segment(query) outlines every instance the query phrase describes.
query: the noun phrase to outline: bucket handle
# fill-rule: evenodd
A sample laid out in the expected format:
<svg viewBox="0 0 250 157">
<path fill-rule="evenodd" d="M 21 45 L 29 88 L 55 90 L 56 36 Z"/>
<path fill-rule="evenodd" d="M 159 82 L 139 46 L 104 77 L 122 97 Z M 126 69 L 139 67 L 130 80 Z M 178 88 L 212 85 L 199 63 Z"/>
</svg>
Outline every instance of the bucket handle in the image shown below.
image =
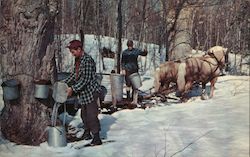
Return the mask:
<svg viewBox="0 0 250 157">
<path fill-rule="evenodd" d="M 60 135 L 64 134 L 63 133 L 61 130 L 56 127 L 53 128 L 56 128 L 59 133 L 60 131 Z"/>
</svg>

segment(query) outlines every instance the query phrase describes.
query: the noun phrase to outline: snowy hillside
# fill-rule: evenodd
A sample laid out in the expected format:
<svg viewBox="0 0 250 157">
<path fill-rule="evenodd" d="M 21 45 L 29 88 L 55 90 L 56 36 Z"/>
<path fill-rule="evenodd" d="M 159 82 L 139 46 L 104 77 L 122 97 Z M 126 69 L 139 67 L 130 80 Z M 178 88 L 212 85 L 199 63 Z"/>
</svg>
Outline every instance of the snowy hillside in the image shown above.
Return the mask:
<svg viewBox="0 0 250 157">
<path fill-rule="evenodd" d="M 97 64 L 97 72 L 111 73 L 110 72 L 113 68 L 114 70 L 115 64 L 113 60 L 112 59 L 112 63 L 109 64 L 110 68 L 105 71 L 103 71 L 103 66 L 102 68 L 101 60 L 99 54 L 99 47 L 101 50 L 104 46 L 114 52 L 118 51 L 117 50 L 117 43 L 116 39 L 111 37 L 103 36 L 100 39 L 100 43 L 98 42 L 98 38 L 94 35 L 86 34 L 85 37 L 84 49 L 86 53 L 87 53 L 93 57 Z M 141 45 L 136 41 L 134 41 L 134 46 L 135 48 L 139 48 L 143 50 L 145 48 L 147 49 L 149 53 L 148 53 L 147 57 L 140 57 L 138 58 L 140 67 L 141 66 L 145 64 L 146 64 L 146 68 L 150 69 L 151 68 L 155 68 L 152 62 L 155 59 L 156 68 L 160 63 L 160 61 L 163 61 L 164 56 L 158 53 L 159 49 L 158 51 L 159 46 L 154 44 L 148 43 L 142 43 Z M 67 48 L 65 48 L 70 41 L 75 39 L 79 39 L 79 35 L 66 34 L 61 36 L 62 43 L 61 47 L 62 61 L 63 59 L 62 67 L 62 71 L 66 72 L 70 71 L 71 68 L 74 62 L 74 60 L 72 56 L 69 52 Z M 126 43 L 127 43 L 127 39 L 122 39 L 122 50 L 123 50 L 127 48 Z"/>
<path fill-rule="evenodd" d="M 85 148 L 81 148 L 87 141 L 83 141 L 68 143 L 67 147 L 59 148 L 48 147 L 47 142 L 43 143 L 39 146 L 35 146 L 15 145 L 15 144 L 3 139 L 0 140 L 0 157 L 41 157 L 45 156 L 62 157 L 155 157 L 170 157 L 174 156 L 181 157 L 245 157 L 249 156 L 249 76 L 224 76 L 219 78 L 216 84 L 215 97 L 208 100 L 202 100 L 198 97 L 193 97 L 186 103 L 179 103 L 175 101 L 171 101 L 167 103 L 156 103 L 153 107 L 145 109 L 122 110 L 110 115 L 99 114 L 102 129 L 100 137 L 105 138 L 103 141 L 111 141 L 99 146 Z M 143 82 L 143 89 L 152 86 L 152 79 Z M 75 120 L 71 123 L 80 124 L 79 117 L 75 117 Z"/>
<path fill-rule="evenodd" d="M 107 57 L 105 62 L 107 63 L 112 62 L 108 65 L 108 69 L 104 70 L 101 63 L 101 59 L 99 53 L 99 47 L 101 50 L 104 46 L 114 52 L 118 51 L 117 50 L 117 40 L 111 37 L 103 36 L 98 39 L 97 36 L 90 34 L 86 34 L 85 39 L 84 48 L 86 53 L 90 54 L 97 63 L 97 72 L 110 73 L 110 71 L 114 69 L 115 65 L 114 60 L 109 60 Z M 147 43 L 139 43 L 138 41 L 134 41 L 134 47 L 142 49 L 146 48 L 149 52 L 147 57 L 139 57 L 138 62 L 139 60 L 139 66 L 143 66 L 146 65 L 146 69 L 155 69 L 160 63 L 164 62 L 165 58 L 165 50 L 163 47 L 159 54 L 159 46 L 155 44 Z M 249 68 L 250 60 L 250 56 L 245 56 L 229 53 L 229 68 L 230 74 L 240 74 L 249 75 L 250 73 Z M 69 34 L 65 34 L 60 36 L 61 42 L 62 40 L 61 47 L 62 60 L 63 62 L 61 71 L 68 72 L 71 70 L 73 63 L 74 65 L 74 60 L 72 56 L 69 52 L 67 48 L 65 48 L 70 41 L 75 39 L 79 39 L 79 35 Z M 201 56 L 205 54 L 205 52 L 198 50 L 193 49 L 189 56 L 193 56 L 196 57 Z M 126 45 L 127 39 L 122 39 L 122 51 L 128 47 Z M 154 58 L 155 60 L 155 66 L 154 63 Z"/>
</svg>

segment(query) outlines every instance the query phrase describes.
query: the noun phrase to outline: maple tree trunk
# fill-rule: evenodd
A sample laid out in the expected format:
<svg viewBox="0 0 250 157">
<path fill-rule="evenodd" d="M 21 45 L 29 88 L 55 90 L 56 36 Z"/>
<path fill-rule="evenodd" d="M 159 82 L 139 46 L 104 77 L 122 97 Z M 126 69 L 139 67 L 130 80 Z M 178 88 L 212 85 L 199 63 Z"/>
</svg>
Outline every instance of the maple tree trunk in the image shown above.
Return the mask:
<svg viewBox="0 0 250 157">
<path fill-rule="evenodd" d="M 13 101 L 4 101 L 5 106 L 1 116 L 1 131 L 5 138 L 16 143 L 20 144 L 37 145 L 46 140 L 44 131 L 49 123 L 50 110 L 47 105 L 51 105 L 49 101 L 40 101 L 34 98 L 35 87 L 34 80 L 41 79 L 53 81 L 55 69 L 54 58 L 53 41 L 54 19 L 57 13 L 58 5 L 56 0 L 38 0 L 34 1 L 26 0 L 11 1 L 7 0 L 0 0 L 0 52 L 2 75 L 2 80 L 15 79 L 20 82 L 20 99 Z"/>
</svg>

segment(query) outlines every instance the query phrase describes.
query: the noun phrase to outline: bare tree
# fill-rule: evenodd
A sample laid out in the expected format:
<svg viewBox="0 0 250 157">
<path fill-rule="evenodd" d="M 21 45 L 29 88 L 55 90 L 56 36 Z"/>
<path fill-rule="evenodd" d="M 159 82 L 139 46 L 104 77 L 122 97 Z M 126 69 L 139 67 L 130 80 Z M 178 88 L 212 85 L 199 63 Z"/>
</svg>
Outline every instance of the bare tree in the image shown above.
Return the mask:
<svg viewBox="0 0 250 157">
<path fill-rule="evenodd" d="M 248 46 L 247 45 L 249 37 L 249 25 L 247 24 L 250 16 L 249 13 L 250 3 L 246 0 L 241 0 L 237 1 L 233 0 L 227 0 L 217 1 L 215 0 L 198 4 L 193 6 L 196 8 L 195 17 L 193 23 L 194 27 L 193 28 L 193 47 L 199 46 L 198 47 L 205 50 L 212 46 L 217 45 L 222 45 L 226 47 L 235 52 L 246 51 Z"/>
<path fill-rule="evenodd" d="M 176 25 L 177 27 L 177 22 L 182 10 L 184 7 L 187 1 L 188 0 L 171 1 L 167 1 L 167 2 L 162 0 L 163 18 L 161 18 L 165 21 L 163 22 L 164 30 L 164 39 L 166 50 L 166 56 L 165 60 L 168 61 L 170 57 L 169 56 L 171 53 L 171 45 L 173 49 L 173 41 L 175 38 L 177 32 Z"/>
<path fill-rule="evenodd" d="M 88 13 L 90 10 L 90 0 L 86 0 L 84 1 L 78 1 L 76 8 L 77 8 L 77 19 L 76 17 L 77 25 L 76 25 L 78 32 L 79 30 L 81 40 L 84 45 L 85 40 L 84 37 L 85 31 L 86 33 L 87 21 L 87 17 Z"/>
<path fill-rule="evenodd" d="M 120 73 L 120 57 L 122 49 L 122 42 L 121 44 L 122 32 L 123 28 L 122 27 L 122 0 L 119 0 L 118 3 L 118 10 L 117 25 L 118 34 L 117 35 L 118 39 L 118 43 L 117 58 L 117 73 Z"/>
<path fill-rule="evenodd" d="M 39 0 L 35 1 L 23 0 L 15 1 L 1 0 L 0 11 L 1 18 L 0 37 L 0 54 L 2 61 L 0 66 L 3 71 L 3 80 L 11 79 L 13 78 L 18 80 L 21 85 L 20 91 L 21 95 L 17 101 L 5 101 L 5 108 L 1 117 L 1 130 L 4 136 L 11 141 L 21 144 L 37 145 L 45 140 L 43 133 L 48 124 L 49 116 L 48 103 L 43 104 L 34 98 L 34 80 L 36 79 L 53 80 L 53 73 L 55 72 L 53 39 L 54 21 L 57 11 L 58 2 L 55 0 Z"/>
</svg>

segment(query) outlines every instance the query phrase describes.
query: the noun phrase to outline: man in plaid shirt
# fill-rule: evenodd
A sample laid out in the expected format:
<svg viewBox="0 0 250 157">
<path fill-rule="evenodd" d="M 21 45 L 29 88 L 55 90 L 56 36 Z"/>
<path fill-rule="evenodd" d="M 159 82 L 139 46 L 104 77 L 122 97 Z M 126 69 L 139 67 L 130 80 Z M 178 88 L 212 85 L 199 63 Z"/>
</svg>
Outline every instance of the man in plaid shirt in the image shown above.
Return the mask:
<svg viewBox="0 0 250 157">
<path fill-rule="evenodd" d="M 70 76 L 63 81 L 68 84 L 69 88 L 67 90 L 68 96 L 72 96 L 73 92 L 79 95 L 79 100 L 82 106 L 81 109 L 81 117 L 83 121 L 85 129 L 82 139 L 87 140 L 92 139 L 91 132 L 93 136 L 93 139 L 90 144 L 93 145 L 101 145 L 102 143 L 99 135 L 100 127 L 100 123 L 98 117 L 98 105 L 97 101 L 100 94 L 101 88 L 97 81 L 96 70 L 96 65 L 94 61 L 91 56 L 85 53 L 79 40 L 72 40 L 67 47 L 70 51 L 73 56 L 75 56 L 75 64 L 74 69 Z"/>
</svg>

